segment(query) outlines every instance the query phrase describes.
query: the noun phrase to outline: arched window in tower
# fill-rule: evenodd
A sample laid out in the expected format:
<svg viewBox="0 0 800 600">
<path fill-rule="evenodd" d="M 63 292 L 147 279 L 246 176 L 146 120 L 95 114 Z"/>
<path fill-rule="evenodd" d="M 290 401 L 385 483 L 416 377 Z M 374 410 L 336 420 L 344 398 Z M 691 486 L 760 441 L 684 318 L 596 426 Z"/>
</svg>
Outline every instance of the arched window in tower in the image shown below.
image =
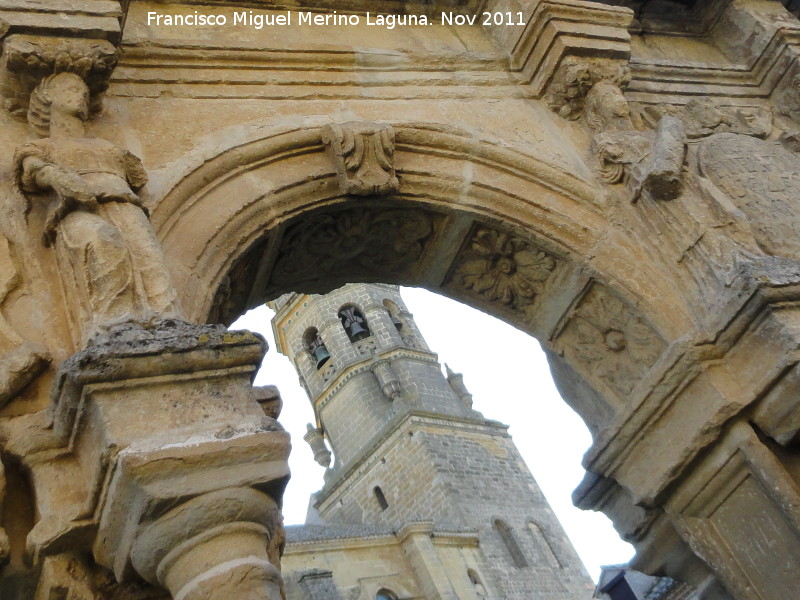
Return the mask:
<svg viewBox="0 0 800 600">
<path fill-rule="evenodd" d="M 387 311 L 394 326 L 398 332 L 404 332 L 407 328 L 401 317 L 399 308 L 395 303 L 388 299 L 384 299 L 383 304 Z"/>
<path fill-rule="evenodd" d="M 389 504 L 386 499 L 384 494 L 379 486 L 375 486 L 373 490 L 375 497 L 379 504 L 382 510 L 386 510 L 388 508 Z"/>
<path fill-rule="evenodd" d="M 316 328 L 312 327 L 304 332 L 303 340 L 305 348 L 313 358 L 315 365 L 318 370 L 328 363 L 331 357 L 325 345 Z"/>
<path fill-rule="evenodd" d="M 389 589 L 383 588 L 377 592 L 376 596 L 376 600 L 397 600 L 398 596 L 393 592 Z"/>
<path fill-rule="evenodd" d="M 355 343 L 364 339 L 371 335 L 367 325 L 366 320 L 361 312 L 354 306 L 346 306 L 339 310 L 339 317 L 344 328 L 351 342 Z"/>
<path fill-rule="evenodd" d="M 404 343 L 411 347 L 417 347 L 416 341 L 413 333 L 411 329 L 408 325 L 404 316 L 399 306 L 389 299 L 384 299 L 383 304 L 389 314 L 391 322 L 400 335 Z"/>
<path fill-rule="evenodd" d="M 537 523 L 533 521 L 528 521 L 528 529 L 534 541 L 536 547 L 541 557 L 541 561 L 551 567 L 560 568 L 564 568 L 556 553 L 545 530 Z"/>
<path fill-rule="evenodd" d="M 494 526 L 504 543 L 514 563 L 517 568 L 523 568 L 528 566 L 528 563 L 520 547 L 507 524 L 503 521 L 497 518 L 494 522 Z"/>
<path fill-rule="evenodd" d="M 475 589 L 476 595 L 480 598 L 485 598 L 487 595 L 486 590 L 482 583 L 480 578 L 475 570 L 471 569 L 467 569 L 467 574 L 469 578 Z"/>
</svg>

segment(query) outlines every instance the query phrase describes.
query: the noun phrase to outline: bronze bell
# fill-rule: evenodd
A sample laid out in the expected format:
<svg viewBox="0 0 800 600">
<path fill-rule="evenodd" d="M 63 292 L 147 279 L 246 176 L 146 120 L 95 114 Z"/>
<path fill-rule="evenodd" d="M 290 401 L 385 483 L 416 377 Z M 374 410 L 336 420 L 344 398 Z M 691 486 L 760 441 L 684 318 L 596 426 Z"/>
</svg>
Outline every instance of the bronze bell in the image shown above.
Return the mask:
<svg viewBox="0 0 800 600">
<path fill-rule="evenodd" d="M 319 369 L 327 363 L 330 359 L 330 355 L 327 349 L 324 345 L 318 345 L 312 350 L 316 360 L 316 368 Z"/>
<path fill-rule="evenodd" d="M 350 324 L 349 331 L 349 337 L 353 342 L 362 340 L 370 335 L 368 330 L 361 326 L 361 325 L 358 321 L 354 321 Z"/>
<path fill-rule="evenodd" d="M 395 315 L 390 313 L 390 318 L 393 324 L 398 331 L 400 331 L 403 327 L 403 323 Z"/>
</svg>

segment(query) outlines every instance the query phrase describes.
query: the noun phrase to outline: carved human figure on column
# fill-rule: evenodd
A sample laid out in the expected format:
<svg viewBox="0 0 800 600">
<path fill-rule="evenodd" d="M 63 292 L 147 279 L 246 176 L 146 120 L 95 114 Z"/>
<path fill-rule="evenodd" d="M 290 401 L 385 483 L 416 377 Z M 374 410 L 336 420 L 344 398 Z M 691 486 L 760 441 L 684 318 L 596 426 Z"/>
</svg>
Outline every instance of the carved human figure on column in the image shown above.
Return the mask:
<svg viewBox="0 0 800 600">
<path fill-rule="evenodd" d="M 84 342 L 96 333 L 116 324 L 128 321 L 146 321 L 156 318 L 183 318 L 175 290 L 165 266 L 162 251 L 137 193 L 146 183 L 147 175 L 139 159 L 129 152 L 105 140 L 85 136 L 84 124 L 89 115 L 89 89 L 77 74 L 65 72 L 47 77 L 32 92 L 28 114 L 29 123 L 44 138 L 22 145 L 15 154 L 14 163 L 17 184 L 30 203 L 47 201 L 47 215 L 42 236 L 44 246 L 54 246 L 61 271 L 66 274 L 65 288 L 75 288 Z"/>
</svg>

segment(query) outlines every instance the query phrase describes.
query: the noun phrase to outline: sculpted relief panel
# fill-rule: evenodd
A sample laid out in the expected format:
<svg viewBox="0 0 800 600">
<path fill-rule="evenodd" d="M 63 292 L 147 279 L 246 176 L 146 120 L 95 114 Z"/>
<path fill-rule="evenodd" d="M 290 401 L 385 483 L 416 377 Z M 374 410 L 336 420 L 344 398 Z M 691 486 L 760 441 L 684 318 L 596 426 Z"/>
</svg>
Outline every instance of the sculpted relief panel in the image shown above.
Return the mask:
<svg viewBox="0 0 800 600">
<path fill-rule="evenodd" d="M 638 311 L 617 297 L 609 289 L 594 283 L 575 309 L 555 341 L 555 350 L 583 372 L 590 374 L 592 379 L 611 390 L 624 401 L 636 385 L 653 365 L 666 348 L 665 342 Z"/>
<path fill-rule="evenodd" d="M 528 320 L 533 316 L 539 298 L 558 265 L 557 259 L 524 238 L 483 225 L 476 225 L 468 236 L 466 244 L 457 256 L 443 285 L 459 297 L 466 298 L 504 313 L 517 317 L 521 315 Z"/>
</svg>

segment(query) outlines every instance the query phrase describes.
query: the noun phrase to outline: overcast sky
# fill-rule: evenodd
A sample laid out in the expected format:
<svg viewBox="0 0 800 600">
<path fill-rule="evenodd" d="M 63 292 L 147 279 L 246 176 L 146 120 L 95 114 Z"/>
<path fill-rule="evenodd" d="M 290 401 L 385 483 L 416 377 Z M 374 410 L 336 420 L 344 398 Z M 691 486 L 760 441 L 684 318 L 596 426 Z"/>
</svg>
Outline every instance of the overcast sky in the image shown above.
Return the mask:
<svg viewBox="0 0 800 600">
<path fill-rule="evenodd" d="M 466 386 L 473 395 L 474 407 L 485 416 L 511 425 L 510 434 L 593 578 L 597 580 L 600 565 L 623 563 L 632 557 L 633 547 L 621 541 L 606 517 L 600 513 L 579 510 L 572 505 L 570 495 L 584 475 L 580 459 L 591 443 L 590 434 L 581 420 L 561 399 L 553 383 L 545 357 L 535 339 L 496 319 L 462 304 L 421 289 L 402 288 L 403 298 L 432 351 L 437 352 L 441 363 L 447 363 L 454 371 L 463 373 Z M 279 386 L 284 403 L 280 422 L 292 434 L 293 448 L 290 460 L 292 475 L 284 500 L 284 515 L 286 524 L 303 524 L 309 495 L 321 488 L 323 469 L 314 462 L 310 449 L 303 439 L 307 423 L 314 421 L 309 399 L 298 383 L 298 375 L 287 358 L 276 352 L 269 319 L 275 314 L 265 306 L 245 314 L 231 327 L 257 331 L 267 338 L 270 349 L 255 382 L 259 385 L 272 384 Z"/>
</svg>

